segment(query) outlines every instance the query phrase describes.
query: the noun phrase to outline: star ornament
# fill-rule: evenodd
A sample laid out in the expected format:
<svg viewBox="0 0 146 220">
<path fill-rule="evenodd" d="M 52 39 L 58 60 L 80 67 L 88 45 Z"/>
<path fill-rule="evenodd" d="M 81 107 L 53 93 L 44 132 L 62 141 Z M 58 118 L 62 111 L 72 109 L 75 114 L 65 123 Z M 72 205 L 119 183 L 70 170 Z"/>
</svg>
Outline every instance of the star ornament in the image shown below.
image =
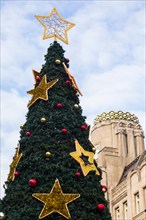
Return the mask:
<svg viewBox="0 0 146 220">
<path fill-rule="evenodd" d="M 14 156 L 13 159 L 12 163 L 10 165 L 10 170 L 7 181 L 14 181 L 15 177 L 14 173 L 16 172 L 16 169 L 19 162 L 23 154 L 21 153 L 20 155 L 19 152 L 20 147 L 19 147 L 15 149 L 17 150 L 16 151 Z"/>
<path fill-rule="evenodd" d="M 32 71 L 34 78 L 36 84 L 36 80 L 37 76 L 39 76 L 40 73 L 35 70 L 32 70 Z"/>
<path fill-rule="evenodd" d="M 100 175 L 100 174 L 94 163 L 94 153 L 92 152 L 85 151 L 82 147 L 78 142 L 79 141 L 75 140 L 75 144 L 76 150 L 75 152 L 70 153 L 70 156 L 74 158 L 80 165 L 84 176 L 88 176 L 86 175 L 91 171 L 95 171 L 96 173 L 96 175 Z M 81 157 L 82 155 L 88 157 L 88 161 L 90 163 L 86 165 L 84 161 Z"/>
<path fill-rule="evenodd" d="M 66 20 L 63 19 L 60 15 L 56 8 L 54 7 L 48 16 L 39 16 L 37 15 L 35 16 L 39 22 L 43 25 L 44 29 L 43 39 L 51 38 L 54 37 L 55 39 L 57 38 L 67 44 L 68 44 L 68 40 L 67 31 L 71 29 L 75 24 Z"/>
<path fill-rule="evenodd" d="M 69 71 L 64 62 L 63 64 L 64 68 L 66 72 L 69 77 L 69 78 L 71 81 L 74 89 L 82 96 L 83 96 L 83 95 L 79 89 L 75 80 L 75 79 Z"/>
<path fill-rule="evenodd" d="M 48 99 L 48 91 L 47 93 L 48 89 L 50 89 L 58 80 L 59 79 L 51 80 L 53 81 L 47 83 L 47 80 L 46 75 L 44 76 L 43 77 L 39 85 L 35 88 L 29 91 L 27 91 L 27 93 L 33 95 L 33 96 L 29 103 L 28 104 L 28 108 L 33 104 L 34 104 L 36 100 L 41 99 L 47 101 Z"/>
<path fill-rule="evenodd" d="M 75 200 L 80 197 L 80 194 L 67 194 L 63 193 L 58 179 L 56 179 L 52 189 L 50 193 L 33 193 L 32 196 L 37 199 L 43 203 L 44 203 L 44 206 L 39 216 L 39 219 L 41 219 L 49 215 L 54 212 L 56 212 L 63 216 L 67 219 L 70 219 L 71 217 L 68 209 L 67 204 Z"/>
</svg>

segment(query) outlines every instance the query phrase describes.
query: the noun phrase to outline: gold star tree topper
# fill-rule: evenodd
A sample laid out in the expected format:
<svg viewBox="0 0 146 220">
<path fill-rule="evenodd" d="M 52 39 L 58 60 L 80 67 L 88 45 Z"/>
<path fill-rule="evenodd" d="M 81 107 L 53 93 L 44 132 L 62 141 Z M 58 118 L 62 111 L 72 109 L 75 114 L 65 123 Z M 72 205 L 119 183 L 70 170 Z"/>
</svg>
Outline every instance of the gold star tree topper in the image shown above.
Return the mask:
<svg viewBox="0 0 146 220">
<path fill-rule="evenodd" d="M 39 16 L 37 15 L 35 16 L 39 22 L 43 25 L 44 29 L 43 39 L 51 38 L 54 37 L 56 41 L 56 37 L 57 38 L 64 42 L 64 43 L 68 44 L 68 40 L 67 31 L 71 29 L 75 24 L 66 20 L 63 19 L 60 15 L 56 8 L 54 7 L 48 16 Z"/>
<path fill-rule="evenodd" d="M 100 175 L 100 174 L 97 168 L 94 163 L 94 153 L 92 152 L 85 151 L 82 147 L 77 140 L 75 140 L 75 144 L 76 150 L 75 152 L 70 153 L 70 156 L 74 158 L 80 165 L 84 176 L 85 176 L 91 171 L 95 171 L 96 173 L 96 175 Z M 89 164 L 86 165 L 84 161 L 81 157 L 82 155 L 89 158 L 88 159 Z"/>
<path fill-rule="evenodd" d="M 32 196 L 37 199 L 43 203 L 44 203 L 44 206 L 39 216 L 39 219 L 41 219 L 49 215 L 54 212 L 56 212 L 63 216 L 67 219 L 70 219 L 71 217 L 68 209 L 67 204 L 75 200 L 80 197 L 80 194 L 67 194 L 63 193 L 58 179 L 56 179 L 52 189 L 50 193 L 33 193 Z"/>
<path fill-rule="evenodd" d="M 12 163 L 10 165 L 10 170 L 7 181 L 14 181 L 15 177 L 15 175 L 14 175 L 16 171 L 17 166 L 23 154 L 21 153 L 20 155 L 19 152 L 20 147 L 19 147 L 15 149 L 17 150 L 16 151 L 14 156 L 13 159 Z"/>
<path fill-rule="evenodd" d="M 39 85 L 35 88 L 29 91 L 27 91 L 27 93 L 33 95 L 33 96 L 29 103 L 28 104 L 28 108 L 33 104 L 34 104 L 36 100 L 41 99 L 47 101 L 48 99 L 48 89 L 50 89 L 58 80 L 59 79 L 51 80 L 53 81 L 47 83 L 46 75 L 44 76 L 43 77 Z"/>
</svg>

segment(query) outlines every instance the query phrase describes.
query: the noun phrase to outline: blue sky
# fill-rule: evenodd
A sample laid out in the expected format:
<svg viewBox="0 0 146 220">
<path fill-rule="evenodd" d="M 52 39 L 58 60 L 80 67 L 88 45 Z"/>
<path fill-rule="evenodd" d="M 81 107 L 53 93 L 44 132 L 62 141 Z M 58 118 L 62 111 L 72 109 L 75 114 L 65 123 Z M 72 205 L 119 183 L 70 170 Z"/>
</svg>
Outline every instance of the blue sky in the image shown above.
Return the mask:
<svg viewBox="0 0 146 220">
<path fill-rule="evenodd" d="M 46 40 L 42 40 L 43 28 L 33 15 L 48 15 L 54 6 L 56 7 L 63 18 L 76 24 L 77 25 L 68 32 L 69 45 L 65 45 L 64 43 L 59 41 L 66 51 L 65 55 L 70 59 L 70 71 L 75 77 L 79 87 L 84 96 L 80 98 L 81 105 L 83 109 L 83 114 L 87 116 L 87 123 L 92 125 L 95 117 L 103 112 L 107 112 L 112 110 L 116 111 L 120 110 L 127 111 L 137 115 L 145 132 L 145 29 L 145 1 L 76 1 L 2 1 L 1 6 L 1 102 L 1 168 L 2 184 L 6 180 L 12 158 L 19 139 L 19 126 L 25 122 L 25 116 L 27 112 L 27 104 L 31 97 L 25 93 L 32 88 L 34 83 L 32 69 L 40 71 L 48 48 L 53 39 Z M 2 196 L 4 190 L 1 186 Z"/>
</svg>

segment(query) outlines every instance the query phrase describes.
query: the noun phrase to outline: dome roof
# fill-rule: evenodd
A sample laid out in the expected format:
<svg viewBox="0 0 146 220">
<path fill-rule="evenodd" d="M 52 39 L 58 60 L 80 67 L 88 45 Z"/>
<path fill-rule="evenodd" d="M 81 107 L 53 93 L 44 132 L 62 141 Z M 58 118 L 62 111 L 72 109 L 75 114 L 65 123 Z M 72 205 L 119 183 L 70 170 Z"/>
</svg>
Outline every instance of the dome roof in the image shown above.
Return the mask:
<svg viewBox="0 0 146 220">
<path fill-rule="evenodd" d="M 103 112 L 102 114 L 98 115 L 97 116 L 94 121 L 94 125 L 100 122 L 114 119 L 115 121 L 115 119 L 120 120 L 132 121 L 137 124 L 139 124 L 139 122 L 138 117 L 133 114 L 132 114 L 128 112 L 119 111 L 115 112 L 116 111 L 111 111 L 109 112 Z"/>
</svg>

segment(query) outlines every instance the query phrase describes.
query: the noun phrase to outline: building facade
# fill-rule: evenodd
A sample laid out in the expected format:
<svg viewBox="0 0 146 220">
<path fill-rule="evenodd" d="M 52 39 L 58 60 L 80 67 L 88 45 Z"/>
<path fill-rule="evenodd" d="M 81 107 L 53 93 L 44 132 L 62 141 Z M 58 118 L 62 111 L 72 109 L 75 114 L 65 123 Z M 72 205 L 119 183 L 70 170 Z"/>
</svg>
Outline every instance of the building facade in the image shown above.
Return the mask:
<svg viewBox="0 0 146 220">
<path fill-rule="evenodd" d="M 141 126 L 140 126 L 138 118 L 128 112 L 121 112 L 123 111 L 115 112 L 112 111 L 108 113 L 103 113 L 97 116 L 94 122 L 94 125 L 91 132 L 91 141 L 95 147 L 95 159 L 97 160 L 98 166 L 103 170 L 103 175 L 102 184 L 107 186 L 108 190 L 106 194 L 113 220 L 146 220 L 146 152 L 144 146 L 144 134 Z"/>
</svg>

